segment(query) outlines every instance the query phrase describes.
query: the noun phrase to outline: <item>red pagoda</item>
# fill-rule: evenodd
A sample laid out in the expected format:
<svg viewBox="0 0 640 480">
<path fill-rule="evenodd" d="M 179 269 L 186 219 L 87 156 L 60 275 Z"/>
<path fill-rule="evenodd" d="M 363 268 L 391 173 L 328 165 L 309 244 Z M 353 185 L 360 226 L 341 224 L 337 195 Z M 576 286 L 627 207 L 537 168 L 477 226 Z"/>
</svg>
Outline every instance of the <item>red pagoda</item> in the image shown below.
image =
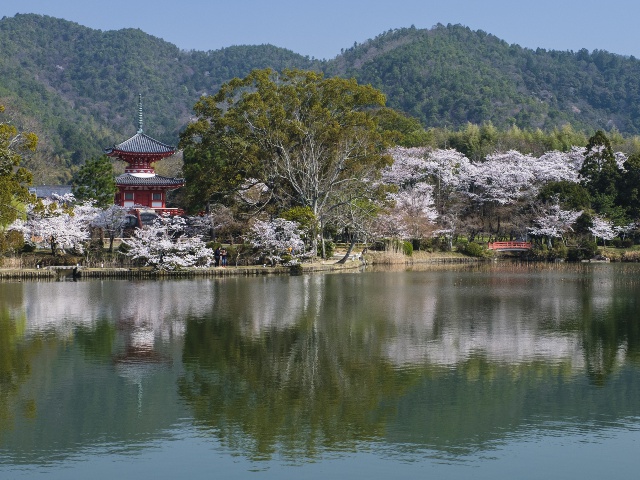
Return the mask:
<svg viewBox="0 0 640 480">
<path fill-rule="evenodd" d="M 166 157 L 173 155 L 176 151 L 175 147 L 160 142 L 150 137 L 143 132 L 142 111 L 142 104 L 140 95 L 139 106 L 139 127 L 137 133 L 127 140 L 104 150 L 106 155 L 128 162 L 124 173 L 116 178 L 116 185 L 118 190 L 115 196 L 115 204 L 133 209 L 153 209 L 158 214 L 178 214 L 183 213 L 181 209 L 166 208 L 166 194 L 168 190 L 173 190 L 184 186 L 184 179 L 160 176 L 156 174 L 152 164 Z"/>
</svg>

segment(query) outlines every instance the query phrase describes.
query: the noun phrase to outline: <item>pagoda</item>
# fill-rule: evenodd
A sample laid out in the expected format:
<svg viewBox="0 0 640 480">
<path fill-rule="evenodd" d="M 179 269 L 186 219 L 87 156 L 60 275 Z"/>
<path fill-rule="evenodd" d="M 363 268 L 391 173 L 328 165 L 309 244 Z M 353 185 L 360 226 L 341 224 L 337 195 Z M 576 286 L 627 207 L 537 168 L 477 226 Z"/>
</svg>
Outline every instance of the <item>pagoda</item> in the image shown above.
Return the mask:
<svg viewBox="0 0 640 480">
<path fill-rule="evenodd" d="M 142 108 L 141 94 L 139 100 L 139 123 L 137 133 L 125 141 L 104 150 L 106 155 L 128 162 L 124 173 L 116 178 L 117 191 L 115 195 L 115 204 L 133 209 L 153 209 L 158 214 L 182 214 L 182 209 L 166 208 L 166 197 L 167 191 L 176 189 L 185 185 L 184 179 L 157 175 L 152 164 L 176 153 L 176 148 L 158 141 L 143 133 Z"/>
</svg>

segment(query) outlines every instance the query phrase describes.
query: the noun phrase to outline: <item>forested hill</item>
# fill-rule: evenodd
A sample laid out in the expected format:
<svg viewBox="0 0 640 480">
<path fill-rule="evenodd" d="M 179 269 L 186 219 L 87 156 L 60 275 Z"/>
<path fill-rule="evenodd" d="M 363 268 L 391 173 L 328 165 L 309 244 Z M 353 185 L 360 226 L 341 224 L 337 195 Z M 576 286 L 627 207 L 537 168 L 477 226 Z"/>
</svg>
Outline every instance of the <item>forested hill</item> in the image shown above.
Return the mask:
<svg viewBox="0 0 640 480">
<path fill-rule="evenodd" d="M 137 128 L 137 94 L 143 94 L 145 132 L 162 141 L 176 145 L 179 132 L 191 116 L 191 108 L 200 95 L 215 92 L 223 82 L 259 67 L 318 69 L 329 75 L 353 76 L 386 92 L 389 105 L 418 118 L 425 127 L 439 126 L 454 129 L 469 122 L 480 124 L 491 121 L 497 127 L 551 128 L 568 123 L 591 134 L 594 130 L 616 128 L 626 134 L 640 134 L 640 61 L 601 51 L 564 52 L 526 49 L 508 44 L 489 34 L 459 26 L 437 26 L 427 31 L 413 28 L 390 31 L 346 50 L 333 60 L 319 61 L 270 45 L 236 46 L 214 51 L 183 51 L 171 44 L 136 29 L 103 32 L 47 16 L 26 14 L 0 20 L 0 99 L 19 126 L 36 132 L 41 140 L 40 152 L 30 163 L 43 180 L 64 181 L 75 166 L 100 153 L 101 149 L 130 137 Z"/>
<path fill-rule="evenodd" d="M 312 68 L 311 60 L 287 50 L 267 45 L 229 48 L 210 52 L 186 52 L 169 43 L 136 29 L 105 32 L 84 27 L 69 21 L 33 14 L 22 14 L 0 20 L 0 101 L 13 116 L 16 123 L 37 133 L 40 139 L 39 153 L 30 166 L 45 180 L 53 182 L 67 180 L 72 167 L 101 152 L 103 148 L 124 140 L 136 132 L 138 93 L 143 95 L 145 130 L 156 139 L 176 145 L 179 131 L 189 119 L 193 105 L 201 94 L 215 91 L 221 83 L 235 76 L 245 76 L 251 69 L 270 67 L 281 69 L 288 67 Z"/>
<path fill-rule="evenodd" d="M 389 105 L 418 118 L 427 126 L 450 126 L 454 128 L 469 122 L 479 124 L 489 121 L 499 127 L 517 126 L 524 128 L 551 129 L 570 122 L 577 129 L 588 131 L 615 128 L 626 134 L 640 134 L 640 61 L 632 57 L 625 57 L 598 50 L 590 53 L 586 50 L 575 52 L 525 49 L 517 45 L 510 45 L 494 36 L 481 31 L 473 31 L 465 27 L 439 25 L 428 31 L 413 28 L 390 31 L 361 45 L 354 46 L 328 65 L 327 70 L 334 74 L 351 76 L 381 89 L 387 94 Z"/>
</svg>

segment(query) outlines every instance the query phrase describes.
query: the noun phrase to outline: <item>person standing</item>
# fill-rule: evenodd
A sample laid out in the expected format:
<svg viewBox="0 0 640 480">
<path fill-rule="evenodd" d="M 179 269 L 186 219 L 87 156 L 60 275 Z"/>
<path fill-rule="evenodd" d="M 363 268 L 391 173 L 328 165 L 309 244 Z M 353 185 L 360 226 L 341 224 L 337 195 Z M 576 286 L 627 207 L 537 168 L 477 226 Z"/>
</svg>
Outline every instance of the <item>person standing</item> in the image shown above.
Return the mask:
<svg viewBox="0 0 640 480">
<path fill-rule="evenodd" d="M 227 265 L 227 250 L 224 248 L 222 248 L 220 253 L 222 262 L 222 267 L 226 267 Z"/>
<path fill-rule="evenodd" d="M 217 247 L 214 252 L 214 263 L 215 267 L 219 267 L 220 265 L 221 251 L 220 247 Z"/>
</svg>

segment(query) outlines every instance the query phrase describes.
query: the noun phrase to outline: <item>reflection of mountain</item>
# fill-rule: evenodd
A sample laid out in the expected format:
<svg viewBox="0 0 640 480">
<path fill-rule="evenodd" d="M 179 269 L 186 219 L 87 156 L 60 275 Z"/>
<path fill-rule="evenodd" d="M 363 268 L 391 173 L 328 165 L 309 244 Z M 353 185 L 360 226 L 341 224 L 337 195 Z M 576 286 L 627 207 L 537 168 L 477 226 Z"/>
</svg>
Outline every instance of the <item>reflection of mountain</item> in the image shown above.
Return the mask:
<svg viewBox="0 0 640 480">
<path fill-rule="evenodd" d="M 497 442 L 549 428 L 596 428 L 640 417 L 640 341 L 638 267 L 611 266 L 523 270 L 493 266 L 467 270 L 246 278 L 165 282 L 100 282 L 0 284 L 0 343 L 1 367 L 15 377 L 10 395 L 0 391 L 0 414 L 12 416 L 11 423 L 0 421 L 0 447 L 15 463 L 45 460 L 111 444 L 124 448 L 170 437 L 175 424 L 191 421 L 234 451 L 259 459 L 277 453 L 285 457 L 317 458 L 327 451 L 353 450 L 370 442 L 387 444 L 390 451 L 431 449 L 453 455 L 491 447 Z M 29 365 L 29 371 L 20 371 L 18 365 Z"/>
</svg>

